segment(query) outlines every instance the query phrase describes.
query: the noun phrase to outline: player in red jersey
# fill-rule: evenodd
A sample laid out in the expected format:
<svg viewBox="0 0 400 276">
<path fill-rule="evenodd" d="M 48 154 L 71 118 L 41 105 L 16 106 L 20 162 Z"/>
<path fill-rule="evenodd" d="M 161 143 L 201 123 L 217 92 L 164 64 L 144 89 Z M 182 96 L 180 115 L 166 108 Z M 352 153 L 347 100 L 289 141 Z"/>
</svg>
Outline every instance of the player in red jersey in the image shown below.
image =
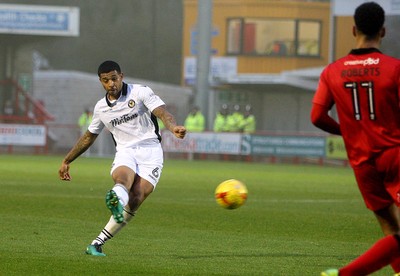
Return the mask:
<svg viewBox="0 0 400 276">
<path fill-rule="evenodd" d="M 378 50 L 385 33 L 384 21 L 385 13 L 381 6 L 374 2 L 367 2 L 357 7 L 354 16 L 355 25 L 352 30 L 356 40 L 356 47 L 346 56 L 332 63 L 325 68 L 321 75 L 319 84 L 313 100 L 311 115 L 311 122 L 319 128 L 332 134 L 342 135 L 350 163 L 354 171 L 357 183 L 366 205 L 375 215 L 385 236 L 362 255 L 347 265 L 339 269 L 330 269 L 320 274 L 324 276 L 367 275 L 385 266 L 390 264 L 395 272 L 400 272 L 400 212 L 398 207 L 400 203 L 400 60 L 385 55 Z M 329 111 L 335 104 L 339 121 L 329 115 Z"/>
</svg>

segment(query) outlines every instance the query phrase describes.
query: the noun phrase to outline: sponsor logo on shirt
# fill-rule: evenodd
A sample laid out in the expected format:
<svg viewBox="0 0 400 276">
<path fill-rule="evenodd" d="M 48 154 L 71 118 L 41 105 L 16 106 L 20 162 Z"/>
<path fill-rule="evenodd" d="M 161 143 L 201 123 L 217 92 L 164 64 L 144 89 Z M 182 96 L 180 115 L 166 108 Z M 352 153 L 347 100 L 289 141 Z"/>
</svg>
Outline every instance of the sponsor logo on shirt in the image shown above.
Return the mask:
<svg viewBox="0 0 400 276">
<path fill-rule="evenodd" d="M 375 59 L 369 57 L 369 58 L 363 60 L 345 61 L 344 64 L 345 66 L 352 65 L 361 65 L 365 66 L 370 65 L 375 65 L 379 64 L 380 60 L 379 58 Z"/>
<path fill-rule="evenodd" d="M 363 77 L 380 76 L 380 70 L 379 66 L 380 60 L 379 58 L 373 59 L 375 58 L 368 57 L 368 58 L 361 60 L 352 60 L 344 61 L 344 66 L 358 66 L 356 67 L 347 67 L 347 69 L 341 71 L 341 77 L 345 78 L 354 77 Z"/>
<path fill-rule="evenodd" d="M 138 117 L 138 114 L 136 113 L 132 114 L 125 114 L 121 116 L 118 118 L 112 119 L 110 122 L 112 125 L 114 127 L 121 124 L 126 123 Z"/>
</svg>

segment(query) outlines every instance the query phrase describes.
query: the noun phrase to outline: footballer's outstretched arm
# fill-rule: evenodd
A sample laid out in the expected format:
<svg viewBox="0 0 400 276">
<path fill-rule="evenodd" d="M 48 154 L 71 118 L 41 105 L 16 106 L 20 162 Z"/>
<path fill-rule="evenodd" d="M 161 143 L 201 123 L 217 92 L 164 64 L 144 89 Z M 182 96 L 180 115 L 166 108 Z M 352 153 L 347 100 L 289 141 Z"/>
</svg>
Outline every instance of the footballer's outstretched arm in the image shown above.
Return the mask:
<svg viewBox="0 0 400 276">
<path fill-rule="evenodd" d="M 86 131 L 78 140 L 76 143 L 63 160 L 61 166 L 59 170 L 59 176 L 61 180 L 70 180 L 71 178 L 69 172 L 70 163 L 71 163 L 78 157 L 83 153 L 93 144 L 96 139 L 98 135 L 96 134 L 91 133 L 90 131 Z"/>
<path fill-rule="evenodd" d="M 183 139 L 185 136 L 186 132 L 186 128 L 183 126 L 177 125 L 174 116 L 166 109 L 165 104 L 154 109 L 152 113 L 160 119 L 161 119 L 167 129 L 173 133 L 177 138 Z"/>
</svg>

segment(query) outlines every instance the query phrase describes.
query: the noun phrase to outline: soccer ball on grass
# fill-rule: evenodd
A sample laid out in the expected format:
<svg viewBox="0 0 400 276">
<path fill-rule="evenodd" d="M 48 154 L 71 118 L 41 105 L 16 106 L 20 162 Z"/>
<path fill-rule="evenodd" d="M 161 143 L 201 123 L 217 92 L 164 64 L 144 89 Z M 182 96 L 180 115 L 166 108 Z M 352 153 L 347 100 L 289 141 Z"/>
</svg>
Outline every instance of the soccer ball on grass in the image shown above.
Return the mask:
<svg viewBox="0 0 400 276">
<path fill-rule="evenodd" d="M 241 182 L 235 179 L 231 179 L 223 182 L 218 185 L 215 191 L 215 198 L 218 204 L 224 208 L 229 209 L 236 209 L 243 205 L 246 201 L 248 192 L 247 187 Z"/>
</svg>

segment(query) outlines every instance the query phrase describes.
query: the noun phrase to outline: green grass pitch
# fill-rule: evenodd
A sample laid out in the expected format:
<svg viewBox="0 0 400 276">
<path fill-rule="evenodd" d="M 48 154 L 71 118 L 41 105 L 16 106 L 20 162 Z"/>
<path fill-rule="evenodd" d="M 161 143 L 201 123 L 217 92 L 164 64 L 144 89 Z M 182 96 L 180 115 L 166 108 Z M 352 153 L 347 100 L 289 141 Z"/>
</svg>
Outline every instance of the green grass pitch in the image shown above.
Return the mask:
<svg viewBox="0 0 400 276">
<path fill-rule="evenodd" d="M 96 237 L 110 217 L 104 202 L 105 192 L 113 186 L 109 171 L 112 159 L 80 158 L 71 165 L 72 182 L 66 182 L 58 180 L 58 170 L 62 157 L 0 155 L 0 275 L 247 275 L 319 275 L 320 271 L 346 264 L 372 245 L 382 234 L 372 213 L 365 208 L 355 184 L 351 168 L 308 165 L 294 165 L 206 161 L 166 160 L 162 177 L 155 191 L 144 203 L 135 218 L 117 235 L 105 245 L 104 250 L 108 257 L 94 257 L 83 254 L 86 246 Z M 245 205 L 235 210 L 226 210 L 218 206 L 214 199 L 214 190 L 219 183 L 229 178 L 236 178 L 245 183 L 249 191 L 248 200 Z M 392 275 L 391 268 L 386 268 L 373 275 Z"/>
</svg>

